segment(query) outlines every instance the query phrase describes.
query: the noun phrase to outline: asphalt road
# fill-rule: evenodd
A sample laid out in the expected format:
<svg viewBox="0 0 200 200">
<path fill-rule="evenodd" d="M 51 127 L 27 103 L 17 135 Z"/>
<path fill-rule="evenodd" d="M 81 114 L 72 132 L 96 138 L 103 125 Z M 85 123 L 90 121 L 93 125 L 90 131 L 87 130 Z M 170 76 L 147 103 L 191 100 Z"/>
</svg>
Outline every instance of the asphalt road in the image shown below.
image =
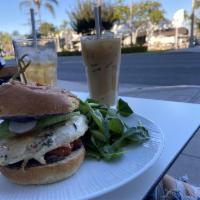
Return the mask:
<svg viewBox="0 0 200 200">
<path fill-rule="evenodd" d="M 126 54 L 122 55 L 122 59 L 120 77 L 120 83 L 134 84 L 139 85 L 154 85 L 158 86 L 173 85 L 200 85 L 200 53 L 182 52 L 172 52 L 168 53 L 146 53 L 130 54 Z M 58 57 L 58 79 L 72 81 L 85 82 L 86 80 L 85 72 L 84 67 L 81 56 L 77 56 L 73 57 Z"/>
<path fill-rule="evenodd" d="M 200 85 L 200 53 L 172 52 L 174 53 L 163 53 L 159 54 L 157 53 L 153 54 L 149 53 L 143 54 L 128 54 L 122 55 L 122 59 L 120 77 L 120 83 L 148 85 Z M 84 81 L 86 80 L 84 68 L 81 57 L 80 56 L 76 57 L 60 57 L 59 59 L 58 78 L 63 80 L 78 81 Z"/>
</svg>

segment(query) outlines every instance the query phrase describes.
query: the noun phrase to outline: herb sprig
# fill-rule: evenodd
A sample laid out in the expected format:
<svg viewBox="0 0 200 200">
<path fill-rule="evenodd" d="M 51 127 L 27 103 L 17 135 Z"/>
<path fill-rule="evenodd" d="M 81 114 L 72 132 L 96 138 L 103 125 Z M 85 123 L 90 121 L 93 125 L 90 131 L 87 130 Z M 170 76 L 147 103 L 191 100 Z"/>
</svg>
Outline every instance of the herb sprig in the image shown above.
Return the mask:
<svg viewBox="0 0 200 200">
<path fill-rule="evenodd" d="M 149 139 L 149 134 L 147 129 L 140 123 L 135 127 L 129 127 L 122 118 L 124 117 L 128 117 L 133 114 L 133 111 L 125 101 L 120 98 L 117 105 L 117 109 L 110 108 L 100 104 L 96 101 L 88 98 L 85 102 L 81 101 L 79 110 L 81 114 L 87 116 L 89 128 L 83 139 L 84 144 L 86 148 L 86 152 L 87 156 L 92 157 L 96 159 L 102 159 L 108 161 L 112 161 L 113 159 L 120 158 L 124 153 L 123 147 L 128 146 L 126 145 L 132 144 L 141 143 Z"/>
</svg>

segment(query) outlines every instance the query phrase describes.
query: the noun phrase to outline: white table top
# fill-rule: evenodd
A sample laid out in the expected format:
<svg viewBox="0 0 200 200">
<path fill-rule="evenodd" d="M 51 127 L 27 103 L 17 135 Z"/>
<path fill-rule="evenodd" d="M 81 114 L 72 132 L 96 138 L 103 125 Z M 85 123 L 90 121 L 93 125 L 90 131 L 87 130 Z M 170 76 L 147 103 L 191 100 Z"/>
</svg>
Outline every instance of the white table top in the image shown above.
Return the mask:
<svg viewBox="0 0 200 200">
<path fill-rule="evenodd" d="M 143 199 L 147 193 L 150 189 L 163 173 L 174 159 L 183 147 L 192 136 L 199 126 L 200 124 L 200 105 L 196 104 L 182 103 L 166 101 L 162 101 L 145 99 L 138 98 L 122 97 L 126 101 L 127 101 L 131 107 L 133 107 L 135 112 L 151 120 L 160 127 L 164 134 L 165 138 L 165 147 L 163 152 L 161 156 L 157 162 L 153 166 L 153 167 L 140 176 L 135 180 L 118 189 L 113 192 L 109 193 L 94 199 L 97 200 L 116 200 L 120 199 L 133 200 L 131 199 L 138 200 Z M 75 92 L 79 97 L 85 99 L 89 94 L 80 92 Z"/>
</svg>

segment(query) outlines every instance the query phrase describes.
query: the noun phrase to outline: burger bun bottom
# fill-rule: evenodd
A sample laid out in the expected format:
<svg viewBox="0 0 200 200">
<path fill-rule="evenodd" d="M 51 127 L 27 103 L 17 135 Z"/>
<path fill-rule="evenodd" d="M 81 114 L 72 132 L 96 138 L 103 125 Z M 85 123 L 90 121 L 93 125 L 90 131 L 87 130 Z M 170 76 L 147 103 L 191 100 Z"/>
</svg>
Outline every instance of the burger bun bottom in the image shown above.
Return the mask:
<svg viewBox="0 0 200 200">
<path fill-rule="evenodd" d="M 27 185 L 28 185 L 48 184 L 63 180 L 75 173 L 78 169 L 83 161 L 85 156 L 85 150 L 83 146 L 80 146 L 82 147 L 74 151 L 68 156 L 65 159 L 55 163 L 43 165 L 40 166 L 22 169 L 23 168 L 17 169 L 13 169 L 5 166 L 1 167 L 1 173 L 13 182 L 18 184 Z"/>
</svg>

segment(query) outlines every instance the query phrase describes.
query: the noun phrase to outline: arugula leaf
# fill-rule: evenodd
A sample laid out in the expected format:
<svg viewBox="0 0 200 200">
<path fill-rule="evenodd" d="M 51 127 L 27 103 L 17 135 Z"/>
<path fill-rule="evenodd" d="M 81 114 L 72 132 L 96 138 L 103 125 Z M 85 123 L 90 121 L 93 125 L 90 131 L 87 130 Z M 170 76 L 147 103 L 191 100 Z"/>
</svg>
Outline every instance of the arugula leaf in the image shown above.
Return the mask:
<svg viewBox="0 0 200 200">
<path fill-rule="evenodd" d="M 127 134 L 124 134 L 119 138 L 112 144 L 112 148 L 115 150 L 119 149 L 125 146 L 126 146 L 126 138 L 127 138 L 131 135 Z"/>
<path fill-rule="evenodd" d="M 90 104 L 90 103 L 94 103 L 99 105 L 100 107 L 100 103 L 96 100 L 89 98 L 85 101 Z"/>
<path fill-rule="evenodd" d="M 105 137 L 106 135 L 107 141 L 110 137 L 109 126 L 109 122 L 107 118 L 104 118 L 103 123 L 103 128 Z"/>
<path fill-rule="evenodd" d="M 139 143 L 141 143 L 150 138 L 149 137 L 148 131 L 145 127 L 139 126 L 136 127 L 132 127 L 127 130 L 125 134 L 129 135 L 129 137 L 127 137 L 128 140 L 132 142 Z"/>
<path fill-rule="evenodd" d="M 116 151 L 112 153 L 108 153 L 104 155 L 106 156 L 102 157 L 107 161 L 111 161 L 115 159 L 119 159 L 125 152 L 126 151 Z"/>
<path fill-rule="evenodd" d="M 105 108 L 99 108 L 99 110 L 103 116 L 105 118 L 108 114 L 108 110 Z"/>
<path fill-rule="evenodd" d="M 86 152 L 86 156 L 89 157 L 99 160 L 101 159 L 101 156 L 98 154 L 100 153 L 93 150 L 87 149 Z"/>
<path fill-rule="evenodd" d="M 94 138 L 100 141 L 105 142 L 107 141 L 105 135 L 101 132 L 97 130 L 90 130 L 91 136 L 92 134 Z"/>
<path fill-rule="evenodd" d="M 114 159 L 120 158 L 124 153 L 125 152 L 120 149 L 116 150 L 118 151 L 113 150 L 112 146 L 110 145 L 105 145 L 103 148 L 104 152 L 103 154 L 103 158 L 108 161 L 110 161 Z"/>
<path fill-rule="evenodd" d="M 111 118 L 109 121 L 109 130 L 113 132 L 114 133 L 119 134 L 123 133 L 124 129 L 124 125 L 120 119 L 118 118 Z"/>
<path fill-rule="evenodd" d="M 111 117 L 118 117 L 117 110 L 112 108 L 108 108 L 108 116 Z"/>
<path fill-rule="evenodd" d="M 90 111 L 89 111 L 91 115 L 92 118 L 102 132 L 104 130 L 103 123 L 103 117 L 101 113 L 98 109 L 96 110 L 94 110 L 94 109 L 90 107 Z"/>
<path fill-rule="evenodd" d="M 135 127 L 132 127 L 127 130 L 119 139 L 114 142 L 112 146 L 114 150 L 115 149 L 122 148 L 122 147 L 127 145 L 128 143 L 129 145 L 131 141 L 132 145 L 134 143 L 141 143 L 148 139 L 149 139 L 149 137 L 148 130 L 143 127 L 139 126 Z"/>
<path fill-rule="evenodd" d="M 89 105 L 86 103 L 80 100 L 79 110 L 82 114 L 86 115 L 89 111 Z"/>
<path fill-rule="evenodd" d="M 125 101 L 124 101 L 120 98 L 117 105 L 117 109 L 119 114 L 125 117 L 126 117 L 130 116 L 133 112 L 133 111 Z"/>
</svg>

